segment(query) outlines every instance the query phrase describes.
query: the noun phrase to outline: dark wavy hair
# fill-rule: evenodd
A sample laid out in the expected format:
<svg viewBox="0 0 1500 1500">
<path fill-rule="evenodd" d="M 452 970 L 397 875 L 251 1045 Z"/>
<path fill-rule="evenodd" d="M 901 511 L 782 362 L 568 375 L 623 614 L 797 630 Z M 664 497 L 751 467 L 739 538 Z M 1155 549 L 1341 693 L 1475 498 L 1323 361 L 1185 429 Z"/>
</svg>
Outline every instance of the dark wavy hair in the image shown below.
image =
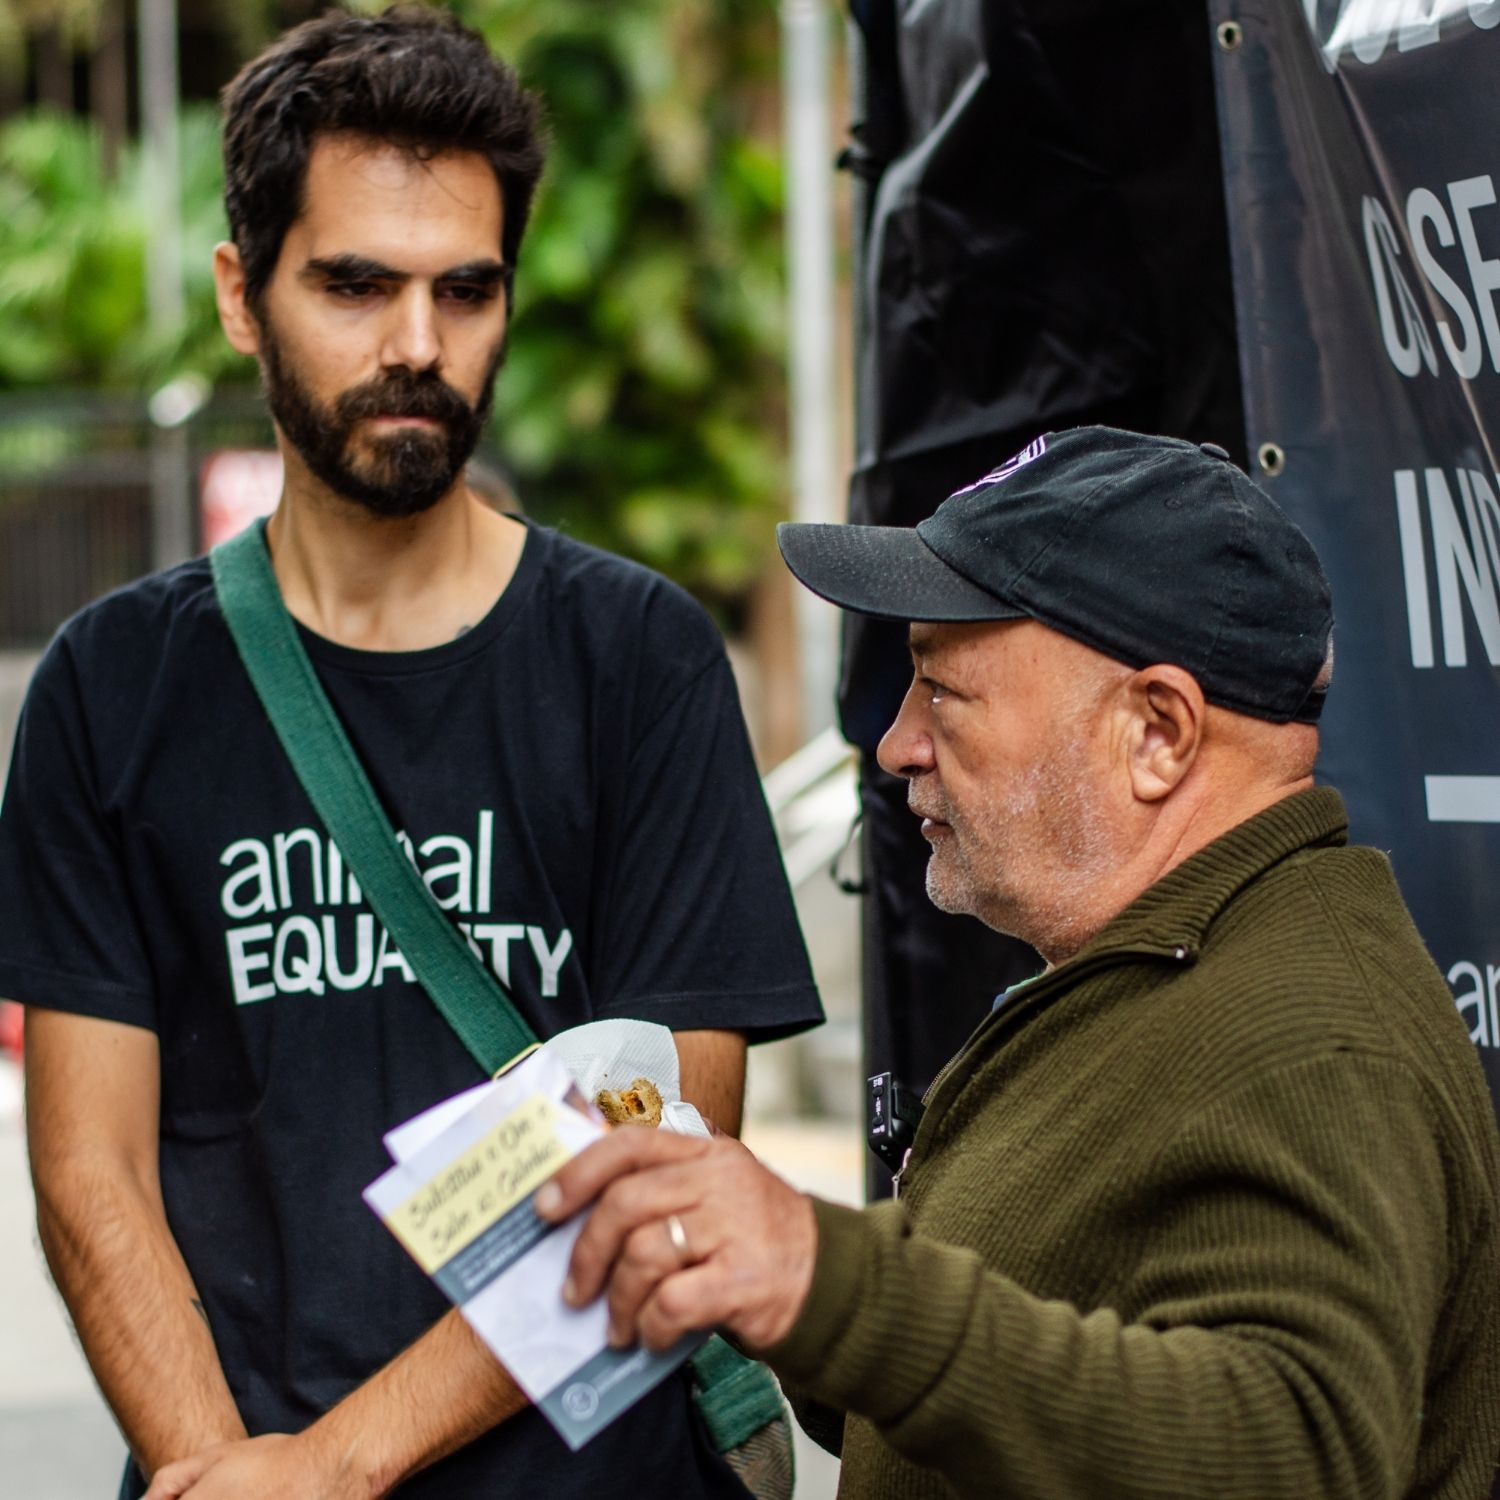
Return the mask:
<svg viewBox="0 0 1500 1500">
<path fill-rule="evenodd" d="M 447 12 L 400 3 L 373 17 L 334 10 L 293 28 L 240 70 L 222 95 L 226 209 L 231 235 L 241 255 L 248 301 L 255 306 L 274 270 L 286 233 L 301 212 L 308 159 L 319 134 L 351 133 L 394 144 L 424 158 L 451 151 L 475 151 L 488 158 L 498 181 L 503 209 L 501 256 L 507 268 L 513 270 L 544 161 L 545 147 L 539 99 L 522 87 L 513 70 L 492 54 L 482 37 Z"/>
</svg>

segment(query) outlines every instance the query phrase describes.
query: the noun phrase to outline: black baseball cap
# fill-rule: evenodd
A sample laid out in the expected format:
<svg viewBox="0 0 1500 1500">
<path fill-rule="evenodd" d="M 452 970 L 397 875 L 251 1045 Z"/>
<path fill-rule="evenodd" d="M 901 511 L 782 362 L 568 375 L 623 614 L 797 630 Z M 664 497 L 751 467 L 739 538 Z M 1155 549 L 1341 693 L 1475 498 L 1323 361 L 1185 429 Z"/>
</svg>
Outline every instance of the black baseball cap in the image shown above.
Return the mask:
<svg viewBox="0 0 1500 1500">
<path fill-rule="evenodd" d="M 777 540 L 789 569 L 813 592 L 850 611 L 894 620 L 960 622 L 1031 618 L 1133 668 L 1170 662 L 1192 673 L 1210 703 L 1273 722 L 1317 722 L 1324 696 L 1319 687 L 1333 621 L 1329 585 L 1308 537 L 1217 446 L 1094 426 L 1046 434 L 978 480 L 954 493 L 916 528 L 783 523 Z"/>
</svg>

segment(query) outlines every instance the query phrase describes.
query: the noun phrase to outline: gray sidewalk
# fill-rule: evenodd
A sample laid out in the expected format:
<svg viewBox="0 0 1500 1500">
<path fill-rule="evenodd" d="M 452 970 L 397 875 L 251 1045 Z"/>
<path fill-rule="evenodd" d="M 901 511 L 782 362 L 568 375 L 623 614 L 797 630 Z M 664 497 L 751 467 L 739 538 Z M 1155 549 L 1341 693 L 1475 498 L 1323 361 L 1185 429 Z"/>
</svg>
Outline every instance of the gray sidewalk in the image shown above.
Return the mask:
<svg viewBox="0 0 1500 1500">
<path fill-rule="evenodd" d="M 8 1060 L 0 1059 L 0 1495 L 18 1500 L 110 1500 L 117 1492 L 125 1446 L 103 1405 L 47 1276 L 36 1244 L 32 1200 L 21 1122 L 19 1072 Z M 797 1121 L 774 1125 L 763 1121 L 747 1125 L 746 1140 L 779 1172 L 807 1189 L 841 1201 L 856 1202 L 862 1165 L 852 1125 Z M 797 1500 L 831 1500 L 837 1484 L 838 1463 L 799 1435 Z"/>
</svg>

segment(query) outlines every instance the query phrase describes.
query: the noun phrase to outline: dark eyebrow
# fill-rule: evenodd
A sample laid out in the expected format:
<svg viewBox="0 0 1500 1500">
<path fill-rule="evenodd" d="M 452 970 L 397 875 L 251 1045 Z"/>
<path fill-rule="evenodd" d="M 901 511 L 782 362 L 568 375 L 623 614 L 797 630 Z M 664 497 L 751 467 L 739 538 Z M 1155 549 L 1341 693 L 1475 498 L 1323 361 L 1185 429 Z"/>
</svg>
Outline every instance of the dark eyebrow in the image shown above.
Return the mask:
<svg viewBox="0 0 1500 1500">
<path fill-rule="evenodd" d="M 334 256 L 313 258 L 306 262 L 302 274 L 313 274 L 337 281 L 408 281 L 411 273 L 398 270 L 370 257 L 349 253 Z M 436 279 L 443 282 L 462 282 L 486 286 L 501 283 L 509 277 L 509 268 L 497 260 L 487 258 L 469 262 L 443 271 Z"/>
<path fill-rule="evenodd" d="M 350 253 L 325 258 L 321 257 L 308 260 L 303 269 L 303 274 L 314 273 L 335 280 L 406 280 L 406 274 L 371 258 Z"/>
<path fill-rule="evenodd" d="M 910 624 L 908 631 L 908 645 L 913 658 L 920 656 L 930 649 L 934 632 L 929 624 L 919 622 Z"/>
<path fill-rule="evenodd" d="M 498 284 L 508 279 L 511 269 L 497 260 L 485 259 L 467 263 L 442 272 L 438 280 L 448 282 L 460 281 L 485 286 Z"/>
</svg>

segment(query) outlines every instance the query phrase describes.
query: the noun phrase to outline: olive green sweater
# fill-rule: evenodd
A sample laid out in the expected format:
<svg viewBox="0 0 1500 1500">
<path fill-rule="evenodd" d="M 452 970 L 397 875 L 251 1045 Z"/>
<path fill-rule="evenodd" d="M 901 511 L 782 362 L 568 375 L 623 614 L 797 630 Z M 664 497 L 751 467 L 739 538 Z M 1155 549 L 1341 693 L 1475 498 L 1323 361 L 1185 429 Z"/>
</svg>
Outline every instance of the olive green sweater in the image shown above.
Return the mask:
<svg viewBox="0 0 1500 1500">
<path fill-rule="evenodd" d="M 809 1427 L 843 1412 L 841 1495 L 866 1499 L 957 1495 L 1057 1500 L 1151 1497 L 1175 1500 L 1380 1500 L 1401 1495 L 1473 1500 L 1488 1494 L 1500 1441 L 1500 1308 L 1497 1304 L 1497 1133 L 1481 1071 L 1451 995 L 1416 934 L 1382 854 L 1344 846 L 1347 819 L 1337 793 L 1320 787 L 1283 800 L 1178 866 L 1121 914 L 1078 956 L 1011 995 L 934 1084 L 897 1201 L 858 1211 L 818 1202 L 819 1249 L 810 1298 L 791 1334 L 769 1354 L 774 1369 L 811 1400 Z"/>
</svg>

